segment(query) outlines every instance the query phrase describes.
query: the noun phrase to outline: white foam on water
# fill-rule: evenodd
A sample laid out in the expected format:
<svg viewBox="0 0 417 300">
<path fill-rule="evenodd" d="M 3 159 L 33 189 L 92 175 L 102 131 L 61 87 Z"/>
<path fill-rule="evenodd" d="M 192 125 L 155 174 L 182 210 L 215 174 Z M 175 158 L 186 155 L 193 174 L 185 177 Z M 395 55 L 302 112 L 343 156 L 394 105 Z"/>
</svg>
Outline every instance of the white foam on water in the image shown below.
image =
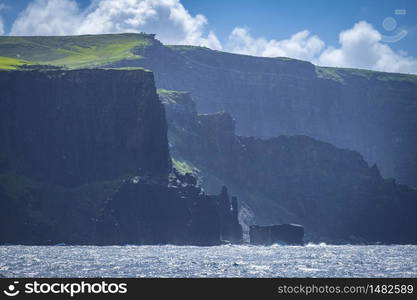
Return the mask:
<svg viewBox="0 0 417 300">
<path fill-rule="evenodd" d="M 7 277 L 417 277 L 417 246 L 408 245 L 402 246 L 375 246 L 329 245 L 322 243 L 303 246 L 287 246 L 277 245 L 269 246 L 237 245 L 227 245 L 211 247 L 183 246 L 101 246 L 0 246 L 0 275 Z"/>
</svg>

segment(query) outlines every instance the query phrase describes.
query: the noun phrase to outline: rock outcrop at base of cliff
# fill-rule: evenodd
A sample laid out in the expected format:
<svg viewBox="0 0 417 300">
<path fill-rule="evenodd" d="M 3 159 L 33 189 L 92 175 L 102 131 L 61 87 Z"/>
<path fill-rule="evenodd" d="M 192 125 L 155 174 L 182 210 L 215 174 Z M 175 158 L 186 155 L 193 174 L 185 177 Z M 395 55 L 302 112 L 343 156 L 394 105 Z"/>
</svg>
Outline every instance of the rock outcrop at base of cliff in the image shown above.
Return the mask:
<svg viewBox="0 0 417 300">
<path fill-rule="evenodd" d="M 226 191 L 218 195 L 205 195 L 193 176 L 176 172 L 172 165 L 168 147 L 165 111 L 156 93 L 152 72 L 144 70 L 92 69 L 74 70 L 44 70 L 4 71 L 0 73 L 0 243 L 21 244 L 138 244 L 175 244 L 216 245 L 224 240 L 241 241 L 241 229 L 237 219 L 237 215 Z"/>
<path fill-rule="evenodd" d="M 270 245 L 278 243 L 283 243 L 291 245 L 304 245 L 303 237 L 304 239 L 304 229 L 302 226 L 295 224 L 281 224 L 279 225 L 262 226 L 254 225 L 250 226 L 249 237 L 250 235 L 250 243 L 256 245 Z"/>
<path fill-rule="evenodd" d="M 225 241 L 236 243 L 242 242 L 242 229 L 238 221 L 237 208 L 230 201 L 227 191 L 224 187 L 219 195 L 205 195 L 199 187 L 192 183 L 181 182 L 178 173 L 171 174 L 169 185 L 150 184 L 143 178 L 137 176 L 123 182 L 107 205 L 102 214 L 98 219 L 97 232 L 98 243 L 119 245 L 130 244 L 150 245 L 157 244 L 194 245 L 205 246 L 218 245 Z"/>
</svg>

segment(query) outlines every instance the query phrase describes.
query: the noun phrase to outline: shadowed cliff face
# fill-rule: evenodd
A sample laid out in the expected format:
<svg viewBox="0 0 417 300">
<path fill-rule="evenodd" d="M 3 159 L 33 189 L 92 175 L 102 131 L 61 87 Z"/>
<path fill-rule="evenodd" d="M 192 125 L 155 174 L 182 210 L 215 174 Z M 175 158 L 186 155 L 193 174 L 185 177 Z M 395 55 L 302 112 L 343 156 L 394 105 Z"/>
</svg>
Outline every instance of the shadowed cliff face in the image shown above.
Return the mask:
<svg viewBox="0 0 417 300">
<path fill-rule="evenodd" d="M 264 58 L 230 54 L 198 47 L 180 46 L 164 46 L 156 41 L 150 47 L 137 47 L 137 53 L 145 57 L 143 59 L 121 62 L 114 65 L 133 65 L 146 67 L 154 71 L 158 88 L 189 91 L 193 96 L 199 113 L 229 112 L 236 121 L 236 133 L 243 136 L 272 137 L 283 135 L 307 135 L 333 144 L 340 147 L 359 151 L 369 164 L 377 163 L 385 177 L 392 177 L 407 184 L 417 187 L 417 76 L 411 75 L 393 74 L 367 71 L 317 67 L 307 62 L 278 58 Z"/>
<path fill-rule="evenodd" d="M 237 195 L 251 214 L 241 216 L 242 220 L 249 224 L 269 225 L 279 223 L 297 223 L 305 226 L 307 239 L 316 241 L 349 242 L 417 243 L 417 224 L 414 216 L 417 208 L 417 191 L 396 183 L 392 180 L 383 179 L 376 165 L 370 167 L 358 152 L 337 148 L 329 144 L 304 136 L 283 136 L 267 139 L 235 136 L 234 121 L 228 113 L 197 115 L 189 95 L 185 94 L 174 102 L 165 94 L 159 94 L 166 106 L 172 157 L 186 161 L 199 170 L 203 185 L 208 192 L 218 189 L 221 182 L 226 183 L 232 192 Z"/>
<path fill-rule="evenodd" d="M 0 243 L 29 244 L 54 244 L 63 242 L 70 244 L 181 244 L 216 245 L 226 238 L 240 243 L 242 232 L 227 192 L 219 195 L 205 195 L 190 174 L 183 175 L 172 169 L 167 140 L 167 128 L 164 108 L 157 96 L 152 73 L 142 70 L 91 69 L 87 70 L 55 70 L 3 71 L 0 75 Z"/>
<path fill-rule="evenodd" d="M 136 177 L 126 181 L 117 190 L 109 204 L 98 219 L 97 230 L 98 244 L 177 244 L 182 245 L 186 244 L 206 246 L 219 245 L 223 240 L 239 244 L 242 240 L 242 230 L 237 217 L 237 207 L 232 205 L 225 187 L 220 194 L 207 196 L 193 182 L 179 181 L 180 175 L 171 174 L 169 186 L 150 184 L 141 178 Z"/>
<path fill-rule="evenodd" d="M 135 174 L 139 171 L 165 177 L 171 168 L 166 136 L 165 115 L 155 91 L 152 72 L 117 70 L 74 70 L 72 71 L 28 71 L 0 72 L 0 139 L 2 143 L 1 154 L 3 159 L 0 172 L 9 171 L 25 174 L 40 180 L 70 186 L 93 181 L 114 179 L 126 174 Z"/>
</svg>

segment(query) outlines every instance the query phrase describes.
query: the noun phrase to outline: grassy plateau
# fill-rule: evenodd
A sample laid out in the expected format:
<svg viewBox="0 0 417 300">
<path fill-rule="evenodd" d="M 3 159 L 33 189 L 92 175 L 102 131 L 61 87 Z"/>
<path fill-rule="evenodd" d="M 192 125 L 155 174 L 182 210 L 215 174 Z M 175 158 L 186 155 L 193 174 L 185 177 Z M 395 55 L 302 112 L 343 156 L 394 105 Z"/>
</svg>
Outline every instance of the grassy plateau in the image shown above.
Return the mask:
<svg viewBox="0 0 417 300">
<path fill-rule="evenodd" d="M 104 66 L 113 62 L 122 60 L 137 59 L 142 58 L 138 55 L 134 54 L 133 48 L 147 46 L 152 43 L 152 39 L 149 35 L 143 34 L 128 34 L 83 35 L 81 36 L 39 36 L 27 37 L 5 36 L 0 37 L 0 69 L 12 70 L 17 69 L 23 65 L 50 65 L 64 67 L 71 69 L 82 68 L 91 68 Z"/>
</svg>

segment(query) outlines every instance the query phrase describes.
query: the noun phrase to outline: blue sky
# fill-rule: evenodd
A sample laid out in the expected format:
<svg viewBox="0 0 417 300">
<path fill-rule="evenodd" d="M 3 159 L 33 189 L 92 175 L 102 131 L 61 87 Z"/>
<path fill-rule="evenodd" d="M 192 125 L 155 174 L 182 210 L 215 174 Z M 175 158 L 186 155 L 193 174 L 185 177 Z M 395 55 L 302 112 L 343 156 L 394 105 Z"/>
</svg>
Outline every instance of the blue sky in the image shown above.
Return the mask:
<svg viewBox="0 0 417 300">
<path fill-rule="evenodd" d="M 328 43 L 334 46 L 338 44 L 339 32 L 352 27 L 354 23 L 364 20 L 371 24 L 382 33 L 391 34 L 385 30 L 382 25 L 383 20 L 388 17 L 394 17 L 399 27 L 405 28 L 411 33 L 404 39 L 392 46 L 405 50 L 417 57 L 417 0 L 368 0 L 364 1 L 356 0 L 351 1 L 307 0 L 292 0 L 288 1 L 276 0 L 263 0 L 259 1 L 247 0 L 230 0 L 226 1 L 216 0 L 207 1 L 195 0 L 182 0 L 183 5 L 193 14 L 203 13 L 209 21 L 210 25 L 220 37 L 225 38 L 235 26 L 248 26 L 254 34 L 271 39 L 283 39 L 295 33 L 306 29 L 319 36 Z M 406 15 L 395 15 L 395 9 L 406 9 Z"/>
<path fill-rule="evenodd" d="M 173 44 L 192 44 L 206 46 L 214 49 L 251 55 L 268 56 L 287 56 L 311 61 L 321 65 L 368 68 L 378 70 L 411 73 L 417 73 L 417 0 L 365 0 L 361 1 L 293 0 L 289 1 L 277 0 L 222 0 L 96 0 L 92 1 L 85 0 L 0 0 L 0 16 L 3 26 L 2 34 L 27 35 L 49 35 L 146 31 L 155 33 L 163 42 Z"/>
</svg>

